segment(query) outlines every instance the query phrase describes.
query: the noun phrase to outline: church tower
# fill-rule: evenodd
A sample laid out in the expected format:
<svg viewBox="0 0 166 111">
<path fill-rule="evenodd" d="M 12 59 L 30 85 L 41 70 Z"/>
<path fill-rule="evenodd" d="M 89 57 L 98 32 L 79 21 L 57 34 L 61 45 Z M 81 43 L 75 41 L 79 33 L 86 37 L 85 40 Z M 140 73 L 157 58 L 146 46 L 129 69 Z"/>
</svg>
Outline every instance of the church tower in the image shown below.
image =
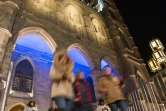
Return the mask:
<svg viewBox="0 0 166 111">
<path fill-rule="evenodd" d="M 130 92 L 140 85 L 141 83 L 146 81 L 150 77 L 144 63 L 133 40 L 133 38 L 130 34 L 127 27 L 119 13 L 113 0 L 0 0 L 0 54 L 0 70 L 1 80 L 0 84 L 1 98 L 1 104 L 3 99 L 4 86 L 2 81 L 6 81 L 8 75 L 9 65 L 12 60 L 14 64 L 10 81 L 10 86 L 8 90 L 8 96 L 5 111 L 11 111 L 23 109 L 29 100 L 35 100 L 40 111 L 47 111 L 51 103 L 50 93 L 51 89 L 51 81 L 49 77 L 49 71 L 52 64 L 53 55 L 59 49 L 66 49 L 69 55 L 73 60 L 75 64 L 73 72 L 75 73 L 81 70 L 85 72 L 85 80 L 91 83 L 92 92 L 94 101 L 98 99 L 100 96 L 97 91 L 97 82 L 98 78 L 101 74 L 101 69 L 106 65 L 110 66 L 114 75 L 118 77 L 123 76 L 126 84 L 126 92 Z"/>
</svg>

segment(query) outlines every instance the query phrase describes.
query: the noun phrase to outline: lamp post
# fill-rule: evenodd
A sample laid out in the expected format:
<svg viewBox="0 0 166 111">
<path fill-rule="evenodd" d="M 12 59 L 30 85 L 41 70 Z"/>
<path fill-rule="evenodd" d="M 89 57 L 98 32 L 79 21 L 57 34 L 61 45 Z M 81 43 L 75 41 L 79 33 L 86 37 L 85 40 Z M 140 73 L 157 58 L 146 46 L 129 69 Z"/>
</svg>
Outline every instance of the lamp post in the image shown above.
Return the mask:
<svg viewBox="0 0 166 111">
<path fill-rule="evenodd" d="M 160 50 L 164 50 L 164 46 L 163 45 L 159 39 L 154 39 L 150 41 L 149 44 L 153 52 L 156 51 Z"/>
<path fill-rule="evenodd" d="M 2 101 L 1 110 L 0 111 L 4 111 L 5 109 L 6 102 L 7 100 L 8 92 L 10 85 L 11 77 L 13 69 L 13 62 L 11 62 L 10 65 L 8 75 L 6 82 L 5 90 L 4 93 Z"/>
<path fill-rule="evenodd" d="M 166 54 L 164 52 L 164 47 L 160 40 L 158 39 L 154 39 L 150 41 L 149 44 L 152 50 L 152 55 L 153 59 L 152 57 L 148 62 L 148 65 L 151 70 L 151 72 L 155 72 L 161 70 L 162 68 L 161 66 L 163 63 L 165 67 L 166 66 L 165 62 L 166 64 Z"/>
<path fill-rule="evenodd" d="M 151 72 L 156 72 L 162 69 L 159 63 L 153 58 L 152 58 L 148 61 L 148 65 L 151 70 Z"/>
<path fill-rule="evenodd" d="M 161 64 L 166 62 L 166 56 L 164 52 L 162 51 L 156 51 L 152 53 L 153 58 L 159 63 Z"/>
</svg>

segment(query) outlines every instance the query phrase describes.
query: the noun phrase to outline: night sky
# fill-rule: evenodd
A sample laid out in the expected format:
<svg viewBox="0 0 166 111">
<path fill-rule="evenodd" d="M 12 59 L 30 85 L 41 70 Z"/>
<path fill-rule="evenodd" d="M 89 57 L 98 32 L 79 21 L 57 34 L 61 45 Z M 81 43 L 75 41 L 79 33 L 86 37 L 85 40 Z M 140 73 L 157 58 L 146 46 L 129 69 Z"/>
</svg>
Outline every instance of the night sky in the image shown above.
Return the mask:
<svg viewBox="0 0 166 111">
<path fill-rule="evenodd" d="M 116 2 L 117 8 L 119 9 L 121 16 L 122 16 L 125 23 L 128 27 L 131 35 L 133 37 L 136 44 L 145 63 L 150 59 L 151 54 L 151 50 L 149 45 L 149 41 L 156 37 L 160 39 L 164 46 L 166 46 L 166 2 L 163 0 L 115 0 Z"/>
</svg>

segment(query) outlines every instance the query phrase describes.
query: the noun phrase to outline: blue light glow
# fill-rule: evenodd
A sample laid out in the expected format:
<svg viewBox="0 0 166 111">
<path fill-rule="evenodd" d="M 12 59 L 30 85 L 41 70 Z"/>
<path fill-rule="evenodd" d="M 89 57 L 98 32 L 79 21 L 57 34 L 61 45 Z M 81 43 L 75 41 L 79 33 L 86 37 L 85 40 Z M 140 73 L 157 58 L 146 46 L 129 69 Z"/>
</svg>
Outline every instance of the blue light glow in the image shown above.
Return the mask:
<svg viewBox="0 0 166 111">
<path fill-rule="evenodd" d="M 52 53 L 48 45 L 39 35 L 35 34 L 27 34 L 29 35 L 25 35 L 20 38 L 16 41 L 16 45 L 18 45 L 29 48 L 30 49 L 31 49 L 44 53 L 52 55 Z"/>
<path fill-rule="evenodd" d="M 29 35 L 25 35 L 17 39 L 15 48 L 14 49 L 12 53 L 12 61 L 14 61 L 20 58 L 21 57 L 27 56 L 29 57 L 35 61 L 47 63 L 52 64 L 52 62 L 53 56 L 51 50 L 48 45 L 39 35 L 35 34 L 27 34 Z"/>
<path fill-rule="evenodd" d="M 103 60 L 101 62 L 101 69 L 106 66 L 109 66 L 109 64 Z"/>
<path fill-rule="evenodd" d="M 74 66 L 74 71 L 73 69 L 74 74 L 79 71 L 83 71 L 84 72 L 85 80 L 89 75 L 91 70 L 86 60 L 83 55 L 77 48 L 74 48 L 70 50 L 69 49 L 68 54 L 72 59 L 75 63 Z"/>
<path fill-rule="evenodd" d="M 68 51 L 68 55 L 72 58 L 73 61 L 79 64 L 84 66 L 89 67 L 89 66 L 85 58 L 84 58 L 82 53 L 80 53 L 80 51 L 76 48 L 74 48 Z"/>
</svg>

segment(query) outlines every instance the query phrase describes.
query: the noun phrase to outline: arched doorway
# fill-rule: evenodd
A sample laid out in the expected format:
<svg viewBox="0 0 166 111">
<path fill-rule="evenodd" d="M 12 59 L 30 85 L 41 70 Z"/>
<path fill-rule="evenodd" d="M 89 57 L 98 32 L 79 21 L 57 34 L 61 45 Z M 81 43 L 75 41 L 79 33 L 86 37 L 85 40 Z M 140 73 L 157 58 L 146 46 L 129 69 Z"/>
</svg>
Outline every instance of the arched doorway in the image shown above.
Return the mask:
<svg viewBox="0 0 166 111">
<path fill-rule="evenodd" d="M 24 106 L 20 104 L 14 106 L 8 111 L 24 111 Z"/>
<path fill-rule="evenodd" d="M 88 55 L 85 54 L 82 50 L 77 47 L 72 48 L 68 49 L 68 54 L 72 59 L 74 62 L 74 69 L 73 71 L 75 75 L 78 71 L 83 71 L 85 75 L 85 78 L 84 78 L 86 81 L 87 82 L 90 84 L 92 97 L 93 97 L 93 101 L 97 100 L 96 99 L 94 88 L 93 79 L 92 79 L 90 74 L 91 74 L 92 69 L 93 65 L 90 65 L 90 61 Z"/>
<path fill-rule="evenodd" d="M 8 101 L 12 101 L 10 97 L 20 98 L 24 101 L 25 100 L 34 98 L 33 99 L 35 100 L 39 110 L 47 110 L 51 102 L 50 98 L 51 86 L 51 81 L 49 76 L 50 68 L 52 64 L 53 54 L 55 50 L 56 47 L 55 42 L 53 42 L 50 35 L 46 33 L 43 29 L 39 28 L 38 30 L 34 29 L 35 30 L 30 30 L 27 28 L 20 31 L 19 30 L 18 37 L 13 39 L 15 39 L 15 45 L 13 49 L 12 54 L 11 61 L 15 62 L 14 63 L 14 67 L 10 91 L 10 96 Z M 43 101 L 43 97 L 45 98 Z"/>
<path fill-rule="evenodd" d="M 7 111 L 24 111 L 24 108 L 27 106 L 23 103 L 21 102 L 17 102 L 19 103 L 16 103 L 12 105 L 8 108 L 7 107 Z"/>
<path fill-rule="evenodd" d="M 74 71 L 73 69 L 74 74 L 79 71 L 84 71 L 85 75 L 85 79 L 88 77 L 91 72 L 91 69 L 85 57 L 85 56 L 81 50 L 77 48 L 71 48 L 73 49 L 69 49 L 67 53 L 68 53 L 68 54 L 72 59 L 74 62 Z"/>
</svg>

